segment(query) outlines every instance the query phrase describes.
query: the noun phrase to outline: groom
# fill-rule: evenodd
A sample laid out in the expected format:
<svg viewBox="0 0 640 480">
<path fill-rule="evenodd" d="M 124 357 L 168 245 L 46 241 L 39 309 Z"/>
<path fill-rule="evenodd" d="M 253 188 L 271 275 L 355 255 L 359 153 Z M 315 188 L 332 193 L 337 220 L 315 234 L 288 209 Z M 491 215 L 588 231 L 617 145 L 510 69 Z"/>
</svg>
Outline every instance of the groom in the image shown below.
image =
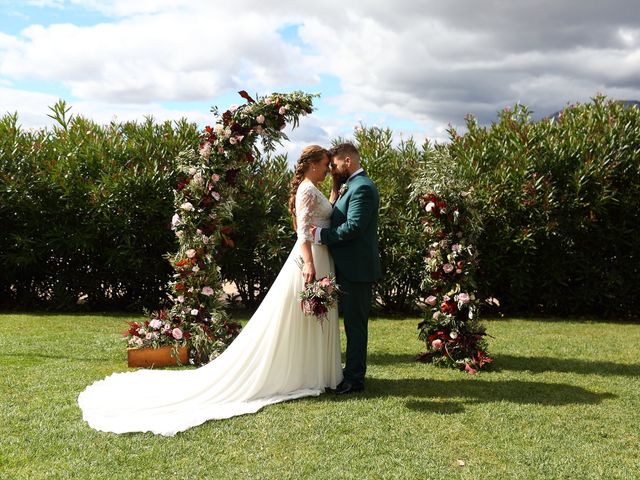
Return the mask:
<svg viewBox="0 0 640 480">
<path fill-rule="evenodd" d="M 337 282 L 342 290 L 341 305 L 347 342 L 344 379 L 335 390 L 335 394 L 346 394 L 363 390 L 366 368 L 367 341 L 368 335 L 368 320 L 372 299 L 373 283 L 381 277 L 381 271 L 377 235 L 379 202 L 379 194 L 375 185 L 360 166 L 360 159 L 358 151 L 355 146 L 349 143 L 343 143 L 330 150 L 331 158 L 333 185 L 331 200 L 335 200 L 330 228 L 310 227 L 316 243 L 328 245 L 335 263 Z"/>
</svg>

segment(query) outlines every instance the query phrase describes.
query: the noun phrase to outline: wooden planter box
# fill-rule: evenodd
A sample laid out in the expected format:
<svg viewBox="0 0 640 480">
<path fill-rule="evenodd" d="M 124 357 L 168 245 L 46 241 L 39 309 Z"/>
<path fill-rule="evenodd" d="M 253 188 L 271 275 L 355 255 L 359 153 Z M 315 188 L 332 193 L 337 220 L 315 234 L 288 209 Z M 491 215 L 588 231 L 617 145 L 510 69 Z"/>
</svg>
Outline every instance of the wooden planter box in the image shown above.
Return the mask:
<svg viewBox="0 0 640 480">
<path fill-rule="evenodd" d="M 140 348 L 142 349 L 129 348 L 127 352 L 128 356 L 128 367 L 136 367 L 149 368 L 179 365 L 176 359 L 172 354 L 173 347 L 169 346 L 164 346 L 156 349 L 152 348 Z M 188 364 L 188 347 L 178 347 L 178 357 L 182 365 Z"/>
</svg>

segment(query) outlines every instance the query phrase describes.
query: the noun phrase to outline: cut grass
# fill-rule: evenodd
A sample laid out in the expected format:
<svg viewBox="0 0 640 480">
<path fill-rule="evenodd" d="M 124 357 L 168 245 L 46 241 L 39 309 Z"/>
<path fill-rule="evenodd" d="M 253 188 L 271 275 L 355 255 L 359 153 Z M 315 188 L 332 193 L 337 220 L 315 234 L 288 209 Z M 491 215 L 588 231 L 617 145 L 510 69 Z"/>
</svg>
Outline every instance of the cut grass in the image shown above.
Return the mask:
<svg viewBox="0 0 640 480">
<path fill-rule="evenodd" d="M 0 479 L 89 478 L 398 478 L 435 479 L 640 478 L 640 412 L 639 325 L 583 321 L 493 320 L 486 322 L 491 335 L 490 352 L 496 359 L 492 370 L 473 376 L 412 361 L 422 346 L 416 339 L 417 319 L 397 320 L 373 319 L 370 324 L 369 368 L 365 393 L 339 398 L 328 395 L 269 406 L 256 414 L 207 423 L 170 438 L 144 434 L 117 435 L 93 431 L 83 421 L 75 398 L 87 385 L 116 371 L 126 371 L 126 352 L 119 334 L 130 317 L 109 315 L 30 315 L 0 314 Z"/>
</svg>

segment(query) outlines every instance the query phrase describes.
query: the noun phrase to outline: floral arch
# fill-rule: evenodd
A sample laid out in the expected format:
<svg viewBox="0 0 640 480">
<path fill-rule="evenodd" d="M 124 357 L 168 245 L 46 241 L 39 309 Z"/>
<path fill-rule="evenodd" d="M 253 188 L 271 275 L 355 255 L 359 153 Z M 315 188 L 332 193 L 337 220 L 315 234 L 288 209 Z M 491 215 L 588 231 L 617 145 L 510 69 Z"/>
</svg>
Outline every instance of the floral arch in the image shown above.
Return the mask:
<svg viewBox="0 0 640 480">
<path fill-rule="evenodd" d="M 170 282 L 168 295 L 171 305 L 149 315 L 145 322 L 131 322 L 127 334 L 129 347 L 137 348 L 162 345 L 189 346 L 189 363 L 203 364 L 220 354 L 240 332 L 240 325 L 229 319 L 221 302 L 222 292 L 220 272 L 216 261 L 219 245 L 233 243 L 228 236 L 234 192 L 237 178 L 259 153 L 257 141 L 259 136 L 265 151 L 272 151 L 277 143 L 287 139 L 282 129 L 289 123 L 297 128 L 300 117 L 312 113 L 312 101 L 316 95 L 297 92 L 286 94 L 276 93 L 254 99 L 242 90 L 239 95 L 247 101 L 241 105 L 234 105 L 220 114 L 216 106 L 212 110 L 216 120 L 213 127 L 207 126 L 202 133 L 199 148 L 183 151 L 178 158 L 179 179 L 174 194 L 174 211 L 172 227 L 179 241 L 178 251 L 166 256 L 175 270 Z"/>
</svg>

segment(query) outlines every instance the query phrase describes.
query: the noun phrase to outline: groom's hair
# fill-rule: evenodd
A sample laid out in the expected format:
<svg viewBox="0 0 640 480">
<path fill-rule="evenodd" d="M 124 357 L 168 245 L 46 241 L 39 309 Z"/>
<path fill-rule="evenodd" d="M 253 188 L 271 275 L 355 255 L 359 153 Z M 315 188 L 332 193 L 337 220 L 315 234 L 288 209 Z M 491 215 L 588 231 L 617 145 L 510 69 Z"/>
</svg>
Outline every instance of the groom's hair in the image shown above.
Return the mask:
<svg viewBox="0 0 640 480">
<path fill-rule="evenodd" d="M 342 143 L 331 148 L 329 152 L 332 157 L 337 156 L 342 158 L 349 156 L 355 160 L 359 161 L 360 157 L 357 148 L 353 144 L 349 143 Z"/>
</svg>

